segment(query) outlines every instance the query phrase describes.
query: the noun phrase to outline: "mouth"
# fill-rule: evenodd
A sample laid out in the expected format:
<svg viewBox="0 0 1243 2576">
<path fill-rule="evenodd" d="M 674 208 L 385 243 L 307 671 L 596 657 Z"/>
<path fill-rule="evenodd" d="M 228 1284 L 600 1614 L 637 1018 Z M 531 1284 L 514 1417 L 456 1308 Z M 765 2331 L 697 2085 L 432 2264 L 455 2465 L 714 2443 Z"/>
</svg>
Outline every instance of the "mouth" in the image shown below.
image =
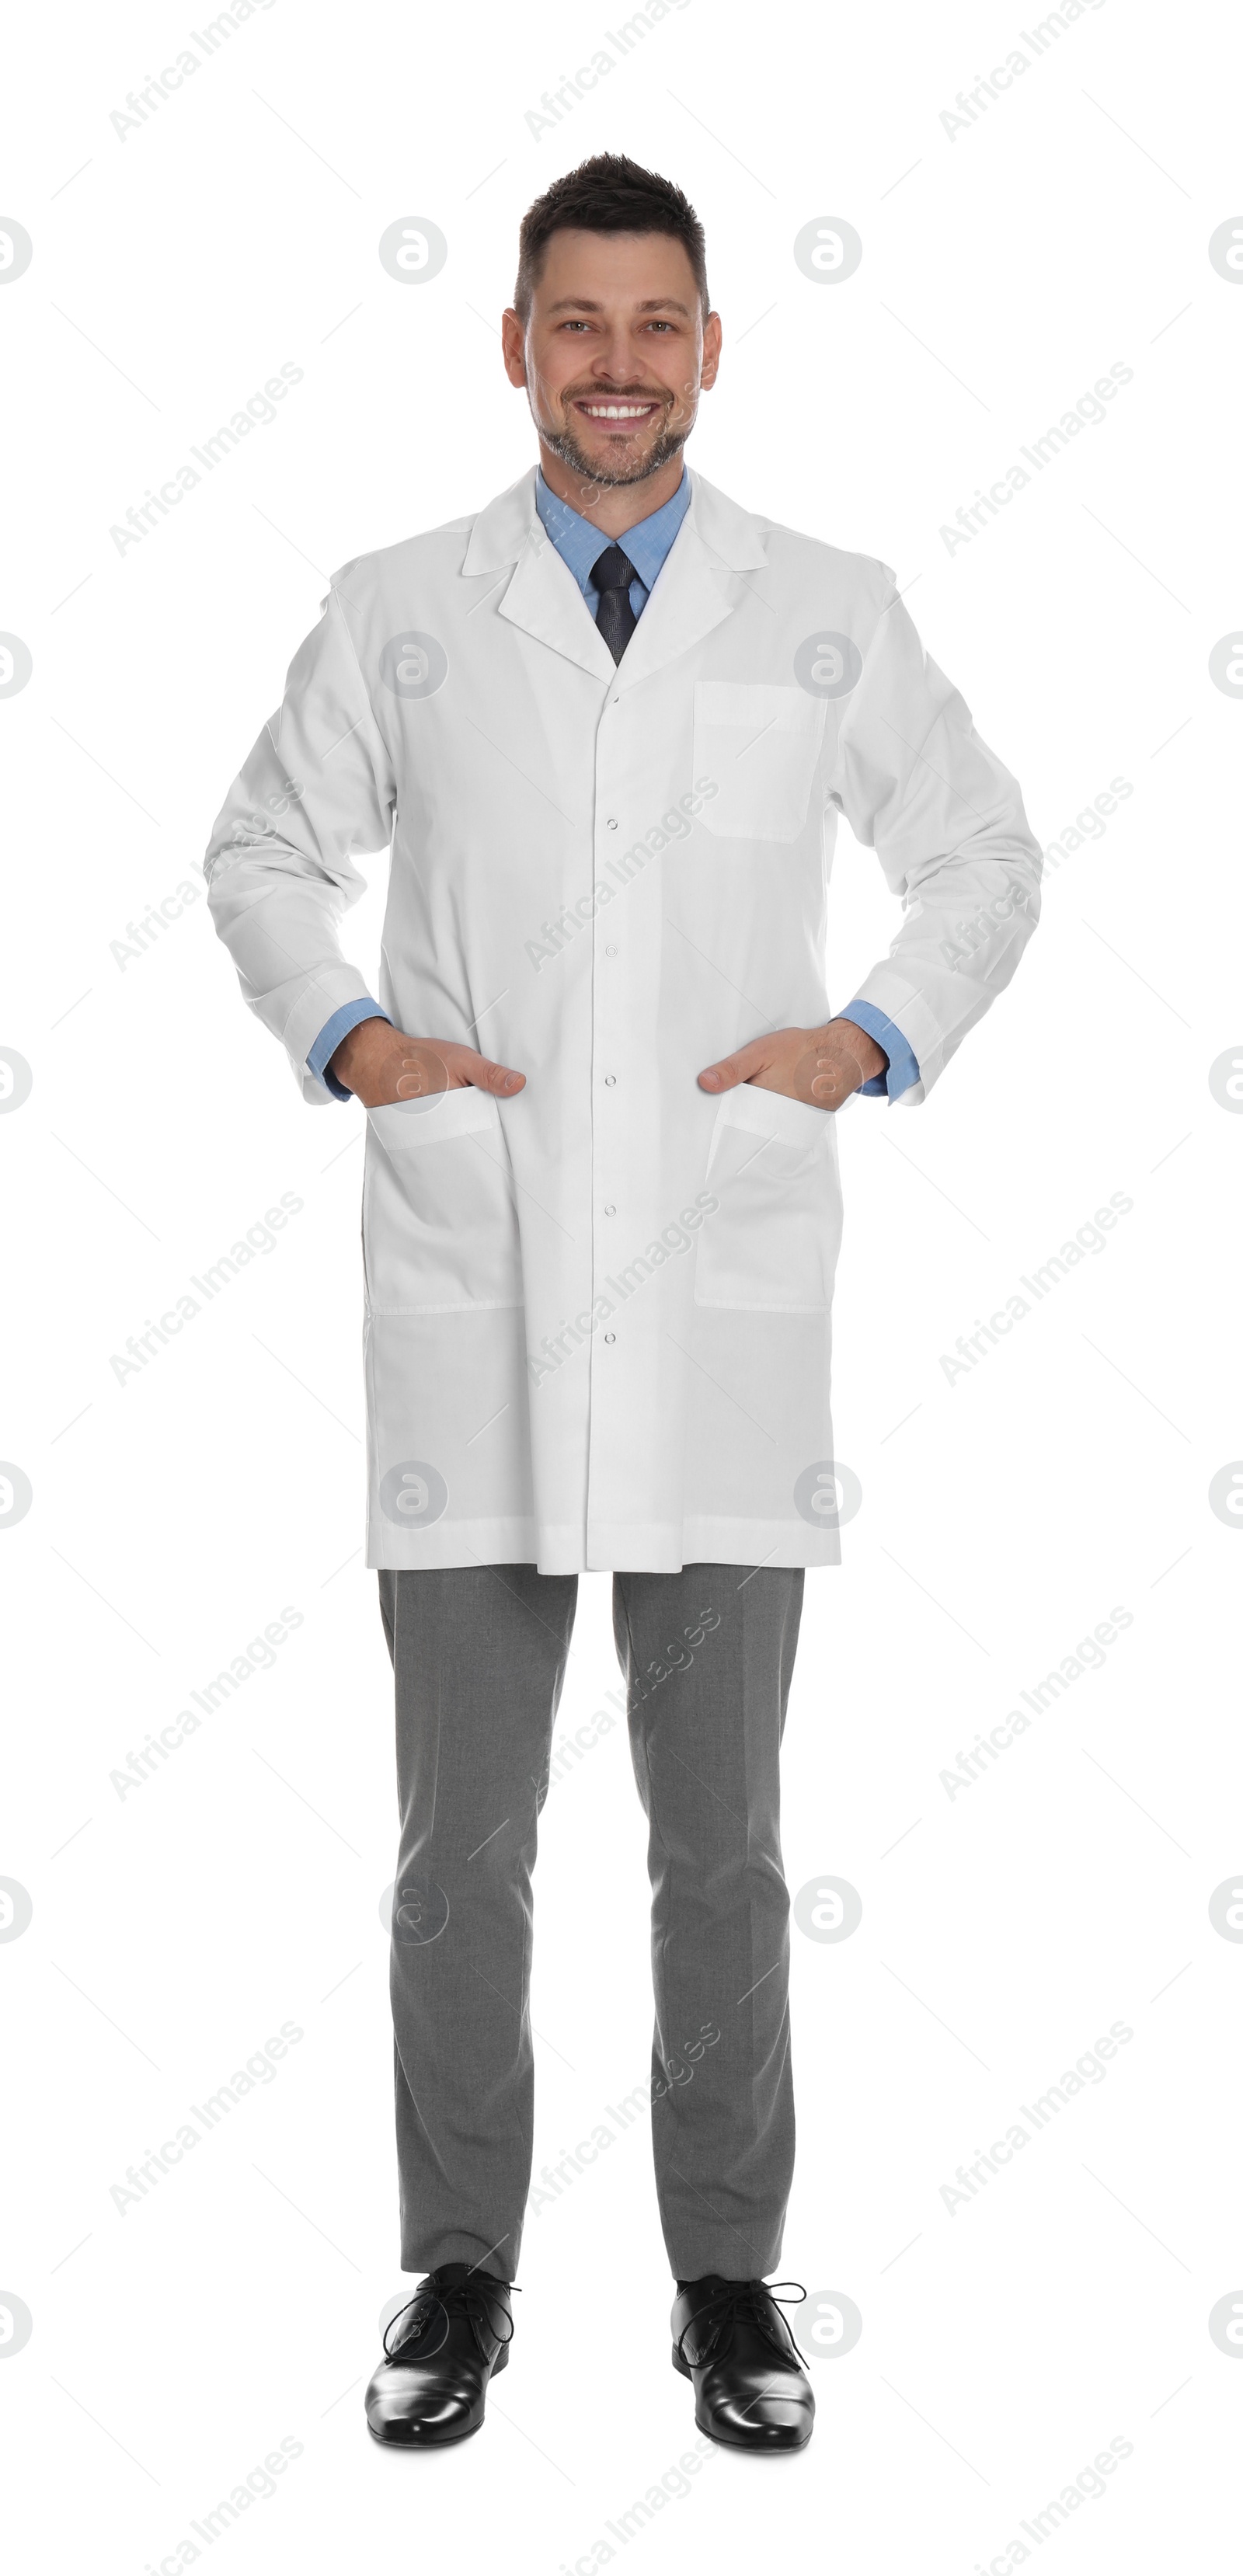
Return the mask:
<svg viewBox="0 0 1243 2576">
<path fill-rule="evenodd" d="M 615 427 L 629 434 L 655 417 L 663 408 L 661 401 L 645 398 L 576 398 L 572 406 L 582 418 L 603 426 Z"/>
</svg>

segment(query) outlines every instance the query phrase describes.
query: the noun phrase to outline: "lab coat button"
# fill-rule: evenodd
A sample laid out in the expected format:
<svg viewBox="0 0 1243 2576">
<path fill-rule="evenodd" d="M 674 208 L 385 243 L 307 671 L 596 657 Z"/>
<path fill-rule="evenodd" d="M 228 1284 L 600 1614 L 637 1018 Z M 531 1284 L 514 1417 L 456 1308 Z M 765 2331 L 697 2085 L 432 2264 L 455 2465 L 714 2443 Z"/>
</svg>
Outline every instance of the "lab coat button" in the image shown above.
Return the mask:
<svg viewBox="0 0 1243 2576">
<path fill-rule="evenodd" d="M 615 1085 L 616 1079 L 617 1078 L 611 1074 L 604 1077 L 606 1087 L 611 1087 Z"/>
<path fill-rule="evenodd" d="M 611 830 L 616 830 L 618 826 L 617 818 L 611 817 L 607 819 L 607 827 Z"/>
<path fill-rule="evenodd" d="M 604 1214 L 608 1217 L 613 1216 L 616 1212 L 615 1204 L 609 1202 L 604 1209 Z"/>
<path fill-rule="evenodd" d="M 606 1344 L 613 1344 L 616 1339 L 616 1335 L 611 1332 L 607 1332 L 604 1337 Z"/>
</svg>

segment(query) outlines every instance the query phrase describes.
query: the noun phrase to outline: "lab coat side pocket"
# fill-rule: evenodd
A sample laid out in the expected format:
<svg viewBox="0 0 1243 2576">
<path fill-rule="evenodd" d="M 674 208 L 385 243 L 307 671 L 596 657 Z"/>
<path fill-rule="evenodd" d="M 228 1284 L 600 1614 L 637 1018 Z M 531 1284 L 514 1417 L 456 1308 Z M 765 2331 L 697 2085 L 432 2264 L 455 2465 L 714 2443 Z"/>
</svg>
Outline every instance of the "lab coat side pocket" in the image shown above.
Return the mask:
<svg viewBox="0 0 1243 2576">
<path fill-rule="evenodd" d="M 523 1303 L 519 1232 L 508 1148 L 498 1105 L 493 1096 L 471 1086 L 369 1109 L 363 1228 L 368 1304 L 375 1313 L 448 1313 L 464 1309 L 512 1307 Z"/>
<path fill-rule="evenodd" d="M 696 1242 L 695 1303 L 738 1310 L 827 1313 L 841 1238 L 841 1203 L 835 1114 L 745 1083 L 722 1097 L 712 1131 L 705 1183 L 719 1205 L 704 1221 Z"/>
</svg>

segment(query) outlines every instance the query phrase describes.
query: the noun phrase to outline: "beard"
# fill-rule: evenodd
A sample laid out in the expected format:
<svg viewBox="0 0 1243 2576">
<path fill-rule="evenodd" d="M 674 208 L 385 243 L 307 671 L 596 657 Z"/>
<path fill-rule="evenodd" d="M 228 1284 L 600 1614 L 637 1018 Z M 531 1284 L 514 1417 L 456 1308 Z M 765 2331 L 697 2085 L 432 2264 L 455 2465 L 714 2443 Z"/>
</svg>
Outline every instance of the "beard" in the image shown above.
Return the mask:
<svg viewBox="0 0 1243 2576">
<path fill-rule="evenodd" d="M 544 443 L 559 459 L 584 480 L 603 489 L 638 484 L 652 476 L 680 452 L 689 436 L 690 424 L 679 430 L 662 429 L 648 452 L 634 461 L 603 465 L 587 455 L 572 432 L 541 429 L 540 435 Z"/>
</svg>

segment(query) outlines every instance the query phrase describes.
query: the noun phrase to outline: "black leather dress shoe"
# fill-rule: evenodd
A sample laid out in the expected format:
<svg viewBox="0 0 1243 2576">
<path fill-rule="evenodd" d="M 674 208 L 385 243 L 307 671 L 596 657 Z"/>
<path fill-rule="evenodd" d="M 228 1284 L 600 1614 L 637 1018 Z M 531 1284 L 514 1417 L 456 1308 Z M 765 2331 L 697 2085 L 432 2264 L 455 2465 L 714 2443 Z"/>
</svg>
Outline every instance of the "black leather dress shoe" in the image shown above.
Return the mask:
<svg viewBox="0 0 1243 2576">
<path fill-rule="evenodd" d="M 379 2442 L 410 2447 L 428 2447 L 455 2441 L 477 2430 L 483 2421 L 487 2386 L 493 2371 L 506 2367 L 513 2326 L 510 2302 L 511 2284 L 463 2262 L 452 2262 L 430 2273 L 384 2334 L 384 2355 L 367 2388 L 365 2406 L 369 2430 Z"/>
<path fill-rule="evenodd" d="M 761 2279 L 742 2281 L 710 2275 L 680 2285 L 671 2316 L 674 2367 L 693 2381 L 696 2393 L 695 2420 L 700 2430 L 722 2443 L 760 2453 L 801 2449 L 811 2437 L 815 2408 L 813 2391 L 799 2364 L 803 2359 L 772 2292 Z"/>
</svg>

